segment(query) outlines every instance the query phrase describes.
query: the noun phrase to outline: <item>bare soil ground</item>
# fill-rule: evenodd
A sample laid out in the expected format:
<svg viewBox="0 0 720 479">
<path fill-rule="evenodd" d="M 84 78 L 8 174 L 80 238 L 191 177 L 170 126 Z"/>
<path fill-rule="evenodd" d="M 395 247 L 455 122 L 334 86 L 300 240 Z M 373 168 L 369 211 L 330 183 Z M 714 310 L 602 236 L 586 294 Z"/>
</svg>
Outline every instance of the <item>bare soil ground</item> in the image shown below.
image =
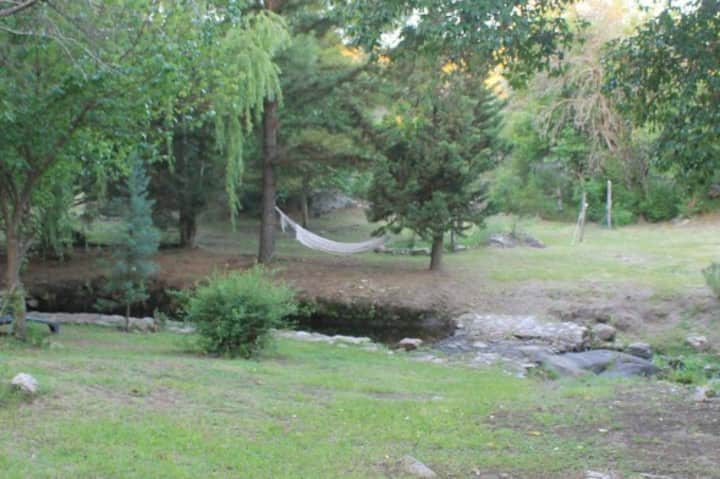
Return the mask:
<svg viewBox="0 0 720 479">
<path fill-rule="evenodd" d="M 695 325 L 706 328 L 714 321 L 717 309 L 717 302 L 705 292 L 695 294 L 659 295 L 651 288 L 628 283 L 611 284 L 589 281 L 574 282 L 529 280 L 520 282 L 497 282 L 472 269 L 454 265 L 439 273 L 430 273 L 424 263 L 402 260 L 374 262 L 350 257 L 304 257 L 280 256 L 272 266 L 278 276 L 296 288 L 302 296 L 348 302 L 363 300 L 384 305 L 443 311 L 453 314 L 471 311 L 499 314 L 526 314 L 545 315 L 578 322 L 592 322 L 605 316 L 621 331 L 631 338 L 668 335 L 681 322 L 691 317 Z M 250 268 L 255 261 L 253 256 L 220 253 L 201 248 L 189 250 L 163 250 L 156 259 L 160 271 L 155 280 L 155 288 L 186 288 L 215 271 L 236 270 Z M 24 275 L 25 284 L 31 292 L 48 285 L 74 282 L 80 284 L 100 277 L 102 272 L 97 266 L 102 253 L 77 252 L 71 260 L 63 262 L 31 261 Z"/>
<path fill-rule="evenodd" d="M 612 478 L 673 479 L 716 479 L 720 477 L 720 398 L 702 402 L 689 400 L 687 389 L 665 382 L 634 382 L 617 386 L 610 397 L 605 399 L 579 398 L 571 408 L 566 404 L 550 404 L 538 405 L 535 411 L 499 411 L 492 414 L 489 421 L 495 429 L 507 428 L 526 432 L 530 435 L 558 436 L 591 444 L 605 454 L 601 462 L 609 465 L 599 472 Z M 597 420 L 580 425 L 571 419 L 573 415 L 588 415 L 588 411 L 594 411 Z M 611 465 L 619 457 L 633 458 L 622 470 Z M 597 453 L 591 449 L 587 451 L 588 458 L 594 457 Z M 544 419 L 553 418 L 550 424 Z"/>
</svg>

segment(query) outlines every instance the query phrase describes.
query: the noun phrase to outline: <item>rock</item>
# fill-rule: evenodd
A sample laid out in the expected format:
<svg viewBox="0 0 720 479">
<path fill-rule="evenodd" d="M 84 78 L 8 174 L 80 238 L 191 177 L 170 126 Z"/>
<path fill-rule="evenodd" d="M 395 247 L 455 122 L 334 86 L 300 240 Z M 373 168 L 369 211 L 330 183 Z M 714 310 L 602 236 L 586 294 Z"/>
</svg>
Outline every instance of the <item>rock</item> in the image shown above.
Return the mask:
<svg viewBox="0 0 720 479">
<path fill-rule="evenodd" d="M 588 470 L 585 474 L 585 479 L 615 479 L 615 476 L 599 472 Z"/>
<path fill-rule="evenodd" d="M 640 358 L 648 360 L 652 358 L 653 354 L 652 348 L 649 344 L 640 342 L 636 342 L 629 345 L 624 349 L 626 353 Z"/>
<path fill-rule="evenodd" d="M 517 242 L 514 237 L 508 234 L 495 234 L 490 236 L 487 243 L 490 246 L 505 248 L 513 248 L 517 246 Z"/>
<path fill-rule="evenodd" d="M 576 377 L 589 373 L 580 367 L 570 358 L 564 357 L 564 355 L 547 354 L 543 353 L 536 357 L 537 362 L 545 368 L 554 372 L 561 376 L 568 377 Z"/>
<path fill-rule="evenodd" d="M 28 394 L 35 394 L 37 391 L 39 386 L 37 381 L 34 377 L 29 374 L 25 373 L 18 373 L 11 381 L 11 385 L 16 388 Z"/>
<path fill-rule="evenodd" d="M 356 207 L 360 204 L 356 200 L 336 190 L 331 190 L 329 191 L 322 191 L 312 194 L 310 201 L 310 209 L 313 216 L 317 217 L 335 210 Z"/>
<path fill-rule="evenodd" d="M 138 318 L 133 318 L 131 317 L 129 321 L 129 331 L 149 332 L 156 331 L 156 326 L 154 318 L 150 317 Z"/>
<path fill-rule="evenodd" d="M 525 233 L 511 233 L 502 233 L 491 235 L 487 243 L 490 246 L 506 248 L 513 248 L 519 246 L 527 246 L 537 248 L 546 248 L 545 244 L 541 241 Z"/>
<path fill-rule="evenodd" d="M 432 253 L 431 252 L 430 248 L 424 247 L 426 248 L 414 248 L 410 249 L 410 255 L 413 256 L 428 256 Z"/>
<path fill-rule="evenodd" d="M 368 344 L 373 341 L 368 337 L 360 337 L 340 335 L 336 335 L 331 338 L 334 342 L 338 342 L 352 344 L 357 345 L 364 344 Z"/>
<path fill-rule="evenodd" d="M 708 385 L 704 385 L 696 387 L 693 397 L 693 401 L 701 402 L 708 401 L 708 400 L 717 396 L 717 394 L 714 389 L 713 389 Z"/>
<path fill-rule="evenodd" d="M 284 330 L 282 331 L 274 331 L 274 336 L 278 337 L 310 342 L 319 342 L 332 343 L 332 338 L 329 336 L 317 333 L 312 333 L 304 331 L 296 331 Z"/>
<path fill-rule="evenodd" d="M 526 233 L 520 233 L 519 236 L 522 242 L 526 245 L 530 247 L 537 248 L 546 248 L 546 245 L 542 241 L 538 239 L 533 237 Z"/>
<path fill-rule="evenodd" d="M 179 321 L 165 321 L 165 329 L 170 332 L 178 334 L 193 334 L 196 330 L 195 326 L 191 324 L 187 324 L 183 322 Z"/>
<path fill-rule="evenodd" d="M 408 351 L 414 350 L 420 347 L 423 343 L 422 339 L 414 338 L 405 338 L 397 343 L 397 347 L 404 349 Z"/>
<path fill-rule="evenodd" d="M 616 333 L 616 329 L 612 326 L 608 324 L 599 323 L 594 325 L 591 329 L 591 333 L 594 339 L 600 341 L 611 342 L 615 339 Z"/>
<path fill-rule="evenodd" d="M 604 323 L 611 323 L 618 330 L 623 331 L 627 331 L 631 329 L 641 327 L 645 321 L 640 314 L 630 309 L 614 306 L 588 306 L 570 310 L 556 310 L 552 312 L 562 320 L 585 324 Z"/>
<path fill-rule="evenodd" d="M 598 349 L 588 351 L 555 355 L 542 352 L 538 352 L 533 359 L 562 376 L 578 376 L 589 372 L 609 376 L 629 377 L 634 376 L 649 376 L 657 373 L 658 368 L 648 361 L 625 353 L 615 351 Z"/>
<path fill-rule="evenodd" d="M 613 313 L 611 309 L 607 307 L 591 307 L 583 307 L 567 311 L 556 311 L 560 318 L 566 321 L 579 321 L 593 323 L 609 323 L 613 317 Z"/>
<path fill-rule="evenodd" d="M 584 349 L 589 341 L 589 328 L 568 322 L 558 322 L 541 320 L 533 316 L 487 315 L 472 313 L 467 313 L 455 319 L 457 323 L 462 324 L 466 335 L 470 337 L 485 341 L 500 341 L 514 338 L 516 339 L 538 341 L 553 346 L 561 352 Z"/>
<path fill-rule="evenodd" d="M 32 316 L 36 318 L 61 324 L 87 324 L 119 328 L 124 328 L 126 324 L 126 320 L 124 316 L 86 313 L 46 313 L 32 312 Z M 148 332 L 158 330 L 155 319 L 150 317 L 140 318 L 136 318 L 130 317 L 130 330 Z"/>
<path fill-rule="evenodd" d="M 453 247 L 452 251 L 455 252 L 460 252 L 465 251 L 468 249 L 467 246 L 458 244 L 455 244 Z"/>
<path fill-rule="evenodd" d="M 369 337 L 360 337 L 340 335 L 329 336 L 324 334 L 304 331 L 282 330 L 273 330 L 272 333 L 274 337 L 291 339 L 309 342 L 322 342 L 322 343 L 346 345 L 348 344 L 372 346 L 375 345 Z"/>
<path fill-rule="evenodd" d="M 693 335 L 686 338 L 686 343 L 694 349 L 699 352 L 704 352 L 710 350 L 710 344 L 707 337 L 698 335 Z"/>
<path fill-rule="evenodd" d="M 400 467 L 405 474 L 419 478 L 435 478 L 437 477 L 436 473 L 424 464 L 411 456 L 404 456 L 400 462 Z"/>
</svg>

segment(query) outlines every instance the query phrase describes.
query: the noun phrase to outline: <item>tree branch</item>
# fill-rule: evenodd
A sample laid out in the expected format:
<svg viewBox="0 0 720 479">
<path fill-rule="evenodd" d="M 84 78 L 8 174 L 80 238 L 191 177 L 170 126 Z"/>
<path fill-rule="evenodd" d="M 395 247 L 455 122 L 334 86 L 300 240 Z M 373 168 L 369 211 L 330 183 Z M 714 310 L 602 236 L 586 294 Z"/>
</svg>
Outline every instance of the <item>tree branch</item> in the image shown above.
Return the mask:
<svg viewBox="0 0 720 479">
<path fill-rule="evenodd" d="M 10 7 L 0 10 L 0 18 L 7 17 L 20 12 L 32 6 L 41 0 L 27 0 Z"/>
</svg>

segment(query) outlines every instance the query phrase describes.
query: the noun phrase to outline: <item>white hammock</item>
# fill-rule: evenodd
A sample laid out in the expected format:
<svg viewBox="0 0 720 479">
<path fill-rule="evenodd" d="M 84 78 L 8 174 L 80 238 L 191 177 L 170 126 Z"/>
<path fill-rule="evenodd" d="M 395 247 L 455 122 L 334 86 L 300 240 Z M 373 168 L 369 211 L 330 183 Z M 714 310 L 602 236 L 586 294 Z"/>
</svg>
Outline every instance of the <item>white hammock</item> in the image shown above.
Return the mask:
<svg viewBox="0 0 720 479">
<path fill-rule="evenodd" d="M 328 253 L 344 255 L 368 252 L 384 246 L 385 238 L 376 238 L 368 241 L 356 243 L 342 243 L 326 239 L 315 234 L 305 229 L 290 218 L 276 206 L 276 210 L 280 216 L 281 222 L 281 227 L 284 232 L 288 226 L 293 229 L 295 233 L 295 239 L 305 246 L 311 249 Z"/>
</svg>

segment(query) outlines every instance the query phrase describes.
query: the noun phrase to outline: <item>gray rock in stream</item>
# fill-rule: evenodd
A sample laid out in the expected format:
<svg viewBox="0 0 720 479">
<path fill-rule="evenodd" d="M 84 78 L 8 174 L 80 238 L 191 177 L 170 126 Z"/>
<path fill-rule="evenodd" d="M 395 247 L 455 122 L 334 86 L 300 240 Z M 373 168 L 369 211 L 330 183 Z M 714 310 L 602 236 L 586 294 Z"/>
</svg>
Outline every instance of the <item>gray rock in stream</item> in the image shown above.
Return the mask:
<svg viewBox="0 0 720 479">
<path fill-rule="evenodd" d="M 562 376 L 577 376 L 588 373 L 592 373 L 607 376 L 629 377 L 634 376 L 649 376 L 658 372 L 658 368 L 648 361 L 644 359 L 617 351 L 600 349 L 581 352 L 554 355 L 543 351 L 537 351 L 529 357 L 544 367 L 554 371 Z"/>
<path fill-rule="evenodd" d="M 465 335 L 475 340 L 488 341 L 499 341 L 511 339 L 540 342 L 551 346 L 561 352 L 582 350 L 588 345 L 590 338 L 590 333 L 587 327 L 568 322 L 562 322 L 542 320 L 534 316 L 521 316 L 467 313 L 457 318 L 457 322 L 461 325 Z"/>
</svg>

